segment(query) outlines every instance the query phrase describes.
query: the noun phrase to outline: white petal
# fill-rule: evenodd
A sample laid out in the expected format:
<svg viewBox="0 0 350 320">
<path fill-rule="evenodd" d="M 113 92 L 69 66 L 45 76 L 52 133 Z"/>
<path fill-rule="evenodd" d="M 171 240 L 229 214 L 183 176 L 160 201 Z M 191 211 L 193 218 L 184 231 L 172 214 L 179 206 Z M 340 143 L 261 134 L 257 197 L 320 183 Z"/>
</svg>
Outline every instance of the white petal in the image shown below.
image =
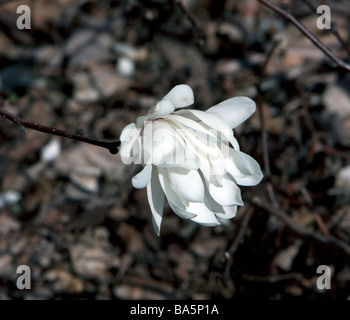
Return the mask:
<svg viewBox="0 0 350 320">
<path fill-rule="evenodd" d="M 206 189 L 205 196 L 205 203 L 206 205 L 209 209 L 210 210 L 215 213 L 216 217 L 220 219 L 230 219 L 234 217 L 236 215 L 237 211 L 237 206 L 235 205 L 227 206 L 223 206 L 217 203 L 208 192 L 208 189 Z M 223 221 L 218 220 L 221 222 Z"/>
<path fill-rule="evenodd" d="M 250 117 L 256 110 L 256 106 L 254 101 L 247 97 L 235 97 L 224 101 L 212 107 L 207 110 L 208 113 L 213 113 L 221 117 L 228 123 L 231 128 L 235 128 Z"/>
<path fill-rule="evenodd" d="M 201 134 L 201 137 L 203 137 L 209 141 L 218 142 L 219 138 L 217 134 L 218 133 L 213 130 L 208 130 L 208 127 L 203 125 L 204 123 L 200 121 L 195 121 L 192 119 L 177 114 L 179 111 L 167 116 L 167 120 L 171 120 L 174 124 L 174 126 L 177 126 L 179 130 L 184 130 L 188 131 L 188 129 L 192 130 L 193 132 L 197 134 Z"/>
<path fill-rule="evenodd" d="M 141 136 L 139 136 L 135 142 L 134 142 L 132 150 L 132 160 L 134 164 L 142 164 L 141 159 L 141 149 L 142 151 L 141 142 Z"/>
<path fill-rule="evenodd" d="M 262 180 L 263 176 L 260 166 L 257 161 L 250 156 L 242 152 L 230 149 L 229 157 L 225 158 L 225 167 L 228 172 L 232 175 L 237 184 L 245 186 L 254 186 L 258 184 Z"/>
<path fill-rule="evenodd" d="M 205 199 L 204 203 L 202 202 L 189 202 L 186 208 L 180 208 L 174 204 L 168 199 L 169 204 L 172 209 L 176 214 L 185 219 L 190 219 L 195 222 L 207 226 L 215 226 L 220 225 L 223 219 L 229 219 L 235 216 L 237 210 L 237 206 L 221 206 L 212 199 L 209 194 Z M 214 207 L 217 211 L 213 211 Z"/>
<path fill-rule="evenodd" d="M 128 141 L 130 140 L 130 136 L 134 136 L 139 134 L 139 132 L 137 128 L 135 123 L 131 123 L 125 127 L 124 128 L 121 133 L 120 137 L 120 141 Z"/>
<path fill-rule="evenodd" d="M 168 176 L 168 180 L 172 189 L 181 197 L 191 202 L 204 202 L 204 183 L 198 171 L 193 170 L 189 170 L 178 167 L 174 168 L 168 168 L 167 171 Z"/>
<path fill-rule="evenodd" d="M 222 206 L 224 213 L 219 212 L 215 212 L 216 215 L 222 219 L 231 219 L 236 216 L 237 210 L 237 206 L 233 205 L 234 206 Z"/>
<path fill-rule="evenodd" d="M 134 144 L 137 140 L 137 138 L 133 141 L 125 142 L 121 142 L 121 144 L 118 152 L 122 159 L 123 163 L 127 164 L 131 164 L 132 162 L 133 152 Z"/>
<path fill-rule="evenodd" d="M 231 136 L 229 142 L 230 142 L 234 149 L 239 151 L 240 149 L 240 148 L 239 144 L 237 140 L 234 136 L 233 134 L 232 137 Z"/>
<path fill-rule="evenodd" d="M 230 142 L 234 148 L 239 150 L 239 146 L 237 140 L 234 138 L 232 129 L 226 121 L 220 116 L 213 113 L 206 112 L 198 110 L 190 109 L 188 110 L 180 110 L 176 112 L 176 114 L 193 120 L 199 122 L 202 126 L 205 125 L 207 126 L 210 133 L 216 137 L 220 138 L 220 140 Z"/>
<path fill-rule="evenodd" d="M 218 175 L 224 175 L 225 173 L 224 161 L 226 154 L 223 154 L 225 151 L 228 155 L 228 151 L 226 151 L 229 147 L 220 140 L 219 140 L 213 136 L 208 132 L 208 134 L 199 134 L 198 130 L 194 131 L 190 130 L 180 124 L 180 128 L 176 131 L 181 135 L 187 146 L 186 153 L 192 152 L 198 160 L 200 164 L 200 168 L 204 171 L 208 181 L 213 180 L 208 178 L 209 176 L 214 177 Z M 176 126 L 179 127 L 179 122 L 177 122 Z M 177 116 L 180 118 L 184 118 L 185 117 Z"/>
<path fill-rule="evenodd" d="M 152 171 L 152 175 L 150 183 L 147 186 L 147 195 L 150 206 L 152 212 L 152 216 L 153 226 L 156 233 L 159 237 L 160 232 L 160 228 L 163 214 L 164 200 L 164 193 L 160 184 L 158 176 L 157 168 L 155 166 Z"/>
<path fill-rule="evenodd" d="M 204 177 L 209 181 L 221 186 L 219 177 L 226 173 L 225 168 L 224 162 L 225 156 L 222 152 L 226 150 L 229 147 L 223 148 L 226 145 L 222 144 L 220 145 L 208 141 L 204 141 L 200 137 L 196 136 L 191 132 L 179 132 L 184 138 L 188 145 L 198 157 L 200 162 L 200 167 L 199 167 L 204 174 Z M 222 147 L 221 151 L 220 147 Z"/>
<path fill-rule="evenodd" d="M 210 113 L 199 110 L 192 109 L 189 109 L 185 110 L 180 110 L 175 113 L 177 114 L 194 120 L 193 116 L 204 123 L 212 129 L 225 132 L 225 134 L 232 134 L 232 130 L 225 120 L 213 113 Z"/>
<path fill-rule="evenodd" d="M 199 169 L 199 159 L 179 133 L 176 127 L 172 126 L 173 122 L 166 121 L 162 119 L 160 119 L 146 124 L 143 134 L 144 135 L 143 154 L 144 163 L 149 163 L 151 162 L 155 165 L 163 167 L 169 167 L 178 166 L 190 169 Z"/>
<path fill-rule="evenodd" d="M 147 122 L 148 121 L 153 117 L 150 113 L 143 116 L 138 117 L 136 120 L 136 125 L 139 130 L 140 130 L 145 127 L 145 126 Z"/>
<path fill-rule="evenodd" d="M 204 203 L 197 203 L 191 202 L 188 207 L 188 211 L 197 214 L 197 216 L 193 218 L 191 218 L 191 220 L 205 226 L 215 226 L 220 225 L 220 223 L 216 218 L 214 213 L 210 210 L 208 208 Z"/>
<path fill-rule="evenodd" d="M 182 209 L 178 207 L 172 203 L 168 200 L 169 204 L 174 212 L 181 217 L 185 219 L 190 219 L 195 222 L 206 226 L 215 226 L 220 225 L 220 223 L 216 218 L 214 213 L 208 209 L 208 207 L 203 203 L 189 203 L 188 207 L 186 209 Z"/>
<path fill-rule="evenodd" d="M 153 127 L 153 138 L 151 148 L 152 157 L 152 161 L 156 166 L 161 165 L 165 162 L 165 158 L 169 159 L 169 156 L 173 155 L 178 143 L 176 133 L 174 129 L 169 125 L 163 121 L 155 121 Z M 170 164 L 176 165 L 175 159 L 172 159 Z M 147 139 L 146 135 L 144 139 Z"/>
<path fill-rule="evenodd" d="M 168 168 L 158 167 L 159 179 L 162 188 L 164 192 L 167 199 L 178 207 L 184 210 L 186 210 L 186 206 L 187 206 L 189 202 L 174 191 L 171 187 L 169 181 L 168 173 L 167 172 Z"/>
<path fill-rule="evenodd" d="M 199 156 L 200 162 L 200 171 L 203 176 L 204 180 L 208 183 L 213 184 L 218 187 L 222 187 L 221 178 L 221 177 L 223 177 L 218 174 L 216 174 L 218 169 L 219 168 L 213 168 L 207 157 L 206 158 L 201 156 Z"/>
<path fill-rule="evenodd" d="M 198 170 L 200 166 L 200 162 L 198 156 L 187 146 L 181 146 L 177 145 L 177 147 L 169 154 L 165 155 L 160 159 L 154 161 L 154 164 L 160 167 L 169 168 L 173 167 L 177 167 L 189 170 Z"/>
<path fill-rule="evenodd" d="M 215 141 L 215 143 L 214 143 L 209 135 L 203 136 L 198 135 L 198 133 L 191 131 L 187 129 L 182 129 L 184 130 L 178 130 L 179 135 L 181 135 L 183 139 L 187 144 L 191 144 L 192 146 L 192 150 L 197 153 L 195 154 L 201 153 L 202 155 L 206 155 L 216 157 L 220 157 L 221 152 L 219 147 L 220 141 Z"/>
<path fill-rule="evenodd" d="M 180 108 L 186 107 L 193 104 L 194 100 L 193 92 L 191 88 L 188 85 L 182 84 L 174 87 L 162 100 L 169 100 L 172 102 L 175 107 L 175 109 Z"/>
<path fill-rule="evenodd" d="M 132 184 L 134 188 L 141 189 L 147 186 L 149 183 L 151 179 L 152 169 L 152 165 L 148 164 L 143 168 L 144 169 L 132 178 Z"/>
<path fill-rule="evenodd" d="M 183 151 L 176 150 L 176 155 L 180 154 L 176 159 L 177 159 L 177 166 L 185 169 L 192 170 L 198 170 L 200 166 L 200 163 L 199 158 L 192 149 L 187 144 L 183 149 Z M 181 151 L 184 155 L 183 159 L 181 156 Z"/>
<path fill-rule="evenodd" d="M 123 129 L 120 138 L 121 143 L 119 151 L 119 155 L 121 156 L 122 160 L 125 164 L 130 164 L 132 161 L 132 157 L 134 157 L 138 152 L 139 154 L 139 146 L 137 141 L 140 136 L 140 132 L 139 131 L 134 123 L 131 123 Z"/>
<path fill-rule="evenodd" d="M 169 123 L 163 120 L 159 120 L 150 123 L 145 127 L 144 136 L 145 143 L 145 147 L 148 146 L 148 151 L 152 156 L 152 161 L 155 165 L 160 166 L 174 166 L 177 164 L 177 160 L 184 161 L 184 151 L 183 149 L 184 143 L 182 138 Z M 178 159 L 181 155 L 182 159 Z"/>
<path fill-rule="evenodd" d="M 164 99 L 160 101 L 148 112 L 153 116 L 159 116 L 166 115 L 172 113 L 175 109 L 173 102 L 168 99 Z"/>
<path fill-rule="evenodd" d="M 193 218 L 197 216 L 197 214 L 192 213 L 180 208 L 173 203 L 168 199 L 168 202 L 172 210 L 179 216 L 184 219 L 189 219 Z"/>
<path fill-rule="evenodd" d="M 221 187 L 216 187 L 216 186 L 212 184 L 208 184 L 208 189 L 210 194 L 215 201 L 219 204 L 223 206 L 239 205 L 243 205 L 243 202 L 241 196 L 241 192 L 238 186 L 230 179 L 226 176 L 224 176 L 221 181 L 223 186 Z"/>
</svg>

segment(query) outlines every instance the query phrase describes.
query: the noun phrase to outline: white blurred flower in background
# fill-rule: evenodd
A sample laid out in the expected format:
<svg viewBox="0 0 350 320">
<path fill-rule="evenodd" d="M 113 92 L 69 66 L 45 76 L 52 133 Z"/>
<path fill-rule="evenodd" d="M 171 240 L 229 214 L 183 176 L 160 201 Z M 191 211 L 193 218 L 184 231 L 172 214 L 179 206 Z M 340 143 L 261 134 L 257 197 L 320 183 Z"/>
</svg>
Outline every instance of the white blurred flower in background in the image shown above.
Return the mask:
<svg viewBox="0 0 350 320">
<path fill-rule="evenodd" d="M 53 138 L 42 148 L 41 153 L 41 159 L 46 162 L 48 162 L 52 161 L 58 157 L 61 153 L 61 143 L 59 139 L 57 138 Z"/>
<path fill-rule="evenodd" d="M 239 145 L 233 134 L 232 130 L 252 115 L 256 109 L 255 103 L 247 97 L 237 97 L 226 100 L 204 111 L 190 109 L 176 110 L 191 105 L 194 101 L 192 89 L 187 85 L 179 85 L 174 88 L 146 114 L 124 128 L 120 136 L 121 144 L 119 153 L 124 163 L 129 164 L 133 162 L 143 165 L 143 170 L 132 179 L 133 186 L 140 189 L 146 187 L 148 199 L 152 213 L 155 232 L 159 236 L 165 197 L 174 212 L 181 217 L 208 226 L 214 226 L 222 224 L 225 220 L 233 218 L 236 214 L 238 206 L 243 206 L 239 185 L 244 186 L 253 186 L 258 184 L 263 176 L 259 164 L 250 156 L 240 151 Z"/>
</svg>

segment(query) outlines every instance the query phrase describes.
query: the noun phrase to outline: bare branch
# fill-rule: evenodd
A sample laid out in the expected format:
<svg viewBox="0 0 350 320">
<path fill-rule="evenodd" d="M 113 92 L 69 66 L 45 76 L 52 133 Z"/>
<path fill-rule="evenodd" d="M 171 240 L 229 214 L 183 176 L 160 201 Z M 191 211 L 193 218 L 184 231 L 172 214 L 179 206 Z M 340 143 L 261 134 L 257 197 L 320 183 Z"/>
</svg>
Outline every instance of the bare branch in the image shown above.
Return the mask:
<svg viewBox="0 0 350 320">
<path fill-rule="evenodd" d="M 19 0 L 0 0 L 0 6 L 7 3 L 17 1 Z"/>
<path fill-rule="evenodd" d="M 263 114 L 263 103 L 264 99 L 263 94 L 261 88 L 267 66 L 272 57 L 280 42 L 277 38 L 273 42 L 271 47 L 262 66 L 261 67 L 258 79 L 257 88 L 258 95 L 257 100 L 257 105 L 259 112 L 259 117 L 261 129 L 262 148 L 264 165 L 265 177 L 267 184 L 267 191 L 270 199 L 274 205 L 274 206 L 278 207 L 277 201 L 274 192 L 273 187 L 270 180 L 271 178 L 271 174 L 269 154 L 268 147 L 268 137 L 265 126 L 265 122 Z"/>
<path fill-rule="evenodd" d="M 279 7 L 275 4 L 267 0 L 256 0 L 271 9 L 280 15 L 285 19 L 293 24 L 322 51 L 339 67 L 349 72 L 350 72 L 350 65 L 345 62 L 338 57 L 324 44 L 311 32 L 291 14 L 283 9 Z"/>
<path fill-rule="evenodd" d="M 324 236 L 316 232 L 311 231 L 306 228 L 298 223 L 283 210 L 272 206 L 273 205 L 258 197 L 253 198 L 253 203 L 259 207 L 265 210 L 281 219 L 285 223 L 286 227 L 290 230 L 296 235 L 304 239 L 309 239 L 314 242 L 330 249 L 338 251 L 343 253 L 350 257 L 350 246 L 343 241 L 331 235 L 327 236 Z"/>
<path fill-rule="evenodd" d="M 230 247 L 225 254 L 227 260 L 224 272 L 225 278 L 229 278 L 229 271 L 234 259 L 234 254 L 238 248 L 240 244 L 244 238 L 245 235 L 249 224 L 249 222 L 252 217 L 254 212 L 254 208 L 252 206 L 248 206 L 246 210 L 244 211 L 242 221 L 239 227 L 238 233 L 235 237 L 233 242 Z"/>
<path fill-rule="evenodd" d="M 332 22 L 330 31 L 337 39 L 342 46 L 344 50 L 346 50 L 349 55 L 350 53 L 350 49 L 349 47 L 341 36 L 338 30 L 337 24 L 336 24 Z M 321 15 L 317 13 L 317 8 L 311 3 L 307 0 L 302 0 L 302 1 L 310 10 L 310 11 L 318 16 L 320 16 Z"/>
<path fill-rule="evenodd" d="M 200 46 L 202 46 L 204 42 L 205 38 L 202 30 L 198 25 L 196 22 L 188 12 L 181 0 L 176 0 L 176 3 L 182 12 L 187 18 L 190 22 L 192 26 L 195 33 L 195 35 L 197 38 L 197 44 Z"/>
<path fill-rule="evenodd" d="M 31 129 L 45 133 L 59 136 L 87 143 L 107 149 L 108 149 L 111 154 L 115 154 L 118 153 L 118 148 L 120 145 L 120 141 L 109 142 L 103 141 L 98 140 L 86 137 L 86 136 L 75 133 L 71 133 L 63 130 L 50 127 L 42 125 L 38 123 L 29 121 L 22 119 L 2 108 L 0 108 L 0 115 L 6 119 L 11 121 L 16 124 L 22 128 L 27 128 Z"/>
</svg>

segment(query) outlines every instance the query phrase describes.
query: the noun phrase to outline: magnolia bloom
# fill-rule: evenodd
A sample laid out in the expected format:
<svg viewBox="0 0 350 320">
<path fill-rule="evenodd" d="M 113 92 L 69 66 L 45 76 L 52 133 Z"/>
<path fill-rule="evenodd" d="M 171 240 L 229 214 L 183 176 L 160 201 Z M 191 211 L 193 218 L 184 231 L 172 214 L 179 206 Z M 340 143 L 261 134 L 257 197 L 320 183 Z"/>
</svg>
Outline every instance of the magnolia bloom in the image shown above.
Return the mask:
<svg viewBox="0 0 350 320">
<path fill-rule="evenodd" d="M 259 164 L 250 156 L 242 152 L 232 130 L 252 115 L 256 108 L 255 103 L 247 97 L 237 97 L 226 100 L 204 111 L 189 109 L 176 110 L 191 105 L 194 101 L 192 89 L 187 85 L 179 85 L 175 87 L 146 114 L 124 128 L 120 136 L 121 144 L 119 152 L 123 162 L 127 164 L 134 163 L 142 164 L 143 170 L 131 179 L 133 186 L 140 189 L 146 187 L 148 199 L 152 213 L 155 232 L 159 235 L 162 218 L 165 196 L 173 211 L 179 216 L 207 226 L 217 226 L 234 217 L 237 211 L 237 206 L 243 206 L 239 185 L 244 186 L 253 186 L 259 183 L 263 176 Z"/>
</svg>

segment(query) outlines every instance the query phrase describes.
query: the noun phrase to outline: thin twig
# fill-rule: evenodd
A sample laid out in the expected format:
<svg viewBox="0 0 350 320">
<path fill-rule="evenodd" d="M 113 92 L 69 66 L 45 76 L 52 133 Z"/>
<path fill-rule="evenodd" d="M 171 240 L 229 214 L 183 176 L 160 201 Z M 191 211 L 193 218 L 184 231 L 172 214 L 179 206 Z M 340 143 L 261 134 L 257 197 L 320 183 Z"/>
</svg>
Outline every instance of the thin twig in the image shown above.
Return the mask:
<svg viewBox="0 0 350 320">
<path fill-rule="evenodd" d="M 270 61 L 273 54 L 280 41 L 274 40 L 272 45 L 260 70 L 257 87 L 258 93 L 258 101 L 257 103 L 259 111 L 259 117 L 261 125 L 262 144 L 263 152 L 263 157 L 265 173 L 265 178 L 270 179 L 271 177 L 270 163 L 268 151 L 267 140 L 267 135 L 263 113 L 263 107 L 262 109 L 263 101 L 263 96 L 261 87 L 263 81 L 267 66 Z"/>
<path fill-rule="evenodd" d="M 349 55 L 350 53 L 350 49 L 348 45 L 341 36 L 338 30 L 337 26 L 338 25 L 333 22 L 332 21 L 330 31 L 337 39 L 342 46 L 344 50 L 346 50 Z M 308 7 L 311 12 L 316 14 L 316 15 L 320 16 L 319 12 L 318 14 L 317 12 L 317 8 L 311 3 L 307 0 L 302 0 L 303 3 Z"/>
<path fill-rule="evenodd" d="M 239 230 L 232 244 L 229 249 L 225 252 L 226 262 L 225 268 L 224 272 L 225 278 L 228 278 L 230 268 L 233 262 L 234 256 L 234 254 L 238 248 L 244 237 L 246 233 L 249 223 L 250 220 L 254 212 L 254 208 L 252 206 L 248 207 L 247 208 L 243 214 L 243 220 L 239 226 Z"/>
<path fill-rule="evenodd" d="M 10 2 L 19 1 L 17 0 L 0 0 L 0 5 L 2 5 Z"/>
<path fill-rule="evenodd" d="M 263 114 L 263 103 L 264 99 L 261 87 L 263 81 L 267 66 L 271 59 L 280 42 L 278 39 L 274 39 L 272 45 L 260 70 L 257 86 L 258 95 L 257 100 L 257 104 L 259 112 L 259 117 L 261 128 L 262 149 L 263 155 L 265 178 L 267 182 L 267 190 L 269 197 L 273 204 L 277 207 L 278 205 L 270 179 L 271 179 L 271 172 L 269 155 L 268 146 L 268 137 L 266 129 L 265 122 Z"/>
<path fill-rule="evenodd" d="M 115 154 L 118 153 L 118 148 L 120 145 L 120 141 L 108 142 L 86 137 L 87 136 L 80 135 L 76 133 L 71 133 L 64 130 L 54 128 L 42 125 L 36 122 L 29 121 L 22 119 L 2 108 L 0 108 L 0 115 L 6 119 L 11 121 L 16 124 L 22 128 L 27 128 L 42 132 L 67 138 L 87 143 L 107 149 L 108 149 L 111 154 Z"/>
<path fill-rule="evenodd" d="M 176 3 L 182 12 L 187 18 L 190 22 L 196 35 L 198 39 L 198 45 L 201 46 L 205 43 L 204 42 L 205 38 L 202 30 L 198 25 L 196 22 L 188 12 L 181 0 L 176 0 Z"/>
<path fill-rule="evenodd" d="M 233 256 L 242 240 L 245 234 L 249 224 L 249 222 L 254 212 L 254 211 L 253 207 L 249 207 L 245 213 L 238 231 L 237 236 L 236 236 L 234 241 L 227 252 L 230 256 Z"/>
<path fill-rule="evenodd" d="M 242 278 L 245 280 L 255 282 L 259 282 L 276 283 L 280 281 L 292 280 L 296 280 L 300 281 L 303 279 L 303 275 L 300 273 L 290 273 L 286 274 L 280 274 L 268 276 L 264 276 L 247 274 L 242 274 Z"/>
<path fill-rule="evenodd" d="M 267 0 L 256 0 L 271 9 L 293 24 L 296 27 L 308 38 L 322 51 L 339 67 L 349 72 L 350 72 L 350 65 L 345 62 L 338 57 L 324 44 L 311 32 L 291 14 L 283 9 L 279 7 L 275 4 Z"/>
<path fill-rule="evenodd" d="M 288 229 L 301 238 L 305 239 L 309 239 L 314 242 L 328 248 L 345 254 L 350 258 L 350 246 L 343 241 L 331 235 L 327 236 L 324 236 L 318 233 L 311 231 L 302 225 L 301 225 L 292 218 L 283 210 L 279 208 L 274 207 L 269 203 L 259 197 L 253 198 L 253 203 L 259 207 L 265 210 L 281 219 L 285 224 Z"/>
</svg>

